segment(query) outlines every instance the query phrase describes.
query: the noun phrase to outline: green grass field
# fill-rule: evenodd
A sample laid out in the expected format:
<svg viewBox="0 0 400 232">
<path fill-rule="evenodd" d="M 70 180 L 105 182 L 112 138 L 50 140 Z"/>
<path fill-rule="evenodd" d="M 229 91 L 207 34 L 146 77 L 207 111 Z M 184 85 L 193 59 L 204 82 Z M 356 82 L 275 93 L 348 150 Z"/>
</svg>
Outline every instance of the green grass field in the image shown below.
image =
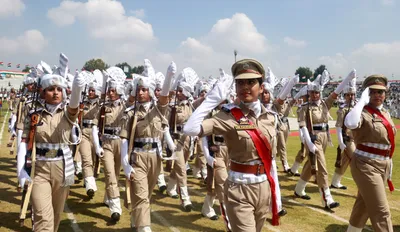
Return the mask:
<svg viewBox="0 0 400 232">
<path fill-rule="evenodd" d="M 322 231 L 337 232 L 346 231 L 348 221 L 357 191 L 349 170 L 345 174 L 342 183 L 348 186 L 348 190 L 332 190 L 333 198 L 342 205 L 333 212 L 325 211 L 321 206 L 321 199 L 317 187 L 313 183 L 308 184 L 306 191 L 313 198 L 309 201 L 302 200 L 294 197 L 293 192 L 298 177 L 290 177 L 282 172 L 282 167 L 278 161 L 280 183 L 284 206 L 289 213 L 281 219 L 281 225 L 277 227 L 272 227 L 267 220 L 263 231 Z M 204 184 L 190 176 L 188 181 L 191 197 L 195 210 L 190 213 L 183 212 L 180 206 L 180 200 L 163 196 L 154 190 L 152 201 L 152 231 L 205 231 L 209 232 L 224 231 L 223 219 L 212 221 L 201 216 L 201 206 L 206 193 Z M 102 203 L 104 192 L 104 177 L 101 173 L 97 182 L 98 190 L 94 198 L 90 200 L 86 197 L 85 190 L 82 186 L 82 182 L 77 182 L 71 189 L 67 203 L 69 211 L 63 215 L 59 231 L 131 231 L 128 211 L 124 207 L 121 221 L 115 225 L 109 225 L 109 210 Z M 25 220 L 25 227 L 19 227 L 18 218 L 21 199 L 21 194 L 17 192 L 16 166 L 15 156 L 9 155 L 9 150 L 6 146 L 9 138 L 6 124 L 3 131 L 0 147 L 0 231 L 30 231 L 30 220 Z M 396 190 L 391 194 L 387 189 L 387 195 L 390 205 L 395 232 L 400 230 L 400 169 L 400 157 L 397 151 L 394 157 L 393 180 Z M 291 165 L 300 146 L 299 137 L 289 137 L 288 146 L 288 154 L 289 162 Z M 330 177 L 334 170 L 334 163 L 336 156 L 336 147 L 328 147 L 326 156 Z M 4 110 L 0 118 L 0 131 L 4 120 L 7 124 L 8 118 L 4 119 L 6 113 Z M 123 181 L 123 176 L 121 171 L 121 199 L 124 194 Z M 396 136 L 396 144 L 400 144 L 400 137 Z M 337 144 L 336 136 L 332 136 L 334 144 Z M 364 231 L 373 231 L 368 225 Z M 214 207 L 219 214 L 218 204 Z"/>
</svg>

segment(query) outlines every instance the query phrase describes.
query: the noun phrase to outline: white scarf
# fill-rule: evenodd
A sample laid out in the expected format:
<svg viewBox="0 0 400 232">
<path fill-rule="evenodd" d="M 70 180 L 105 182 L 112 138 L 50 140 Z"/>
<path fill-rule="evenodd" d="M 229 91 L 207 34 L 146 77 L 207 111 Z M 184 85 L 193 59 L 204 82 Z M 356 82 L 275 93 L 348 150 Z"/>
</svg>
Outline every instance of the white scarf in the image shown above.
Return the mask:
<svg viewBox="0 0 400 232">
<path fill-rule="evenodd" d="M 258 101 L 247 103 L 241 102 L 245 105 L 251 110 L 253 111 L 256 116 L 257 119 L 260 116 L 261 112 L 261 103 L 259 99 L 256 100 Z"/>
<path fill-rule="evenodd" d="M 46 103 L 45 106 L 47 111 L 51 113 L 51 114 L 55 114 L 54 113 L 58 108 L 60 108 L 60 107 L 62 103 L 61 103 L 54 105 L 55 104 L 50 104 Z"/>
</svg>

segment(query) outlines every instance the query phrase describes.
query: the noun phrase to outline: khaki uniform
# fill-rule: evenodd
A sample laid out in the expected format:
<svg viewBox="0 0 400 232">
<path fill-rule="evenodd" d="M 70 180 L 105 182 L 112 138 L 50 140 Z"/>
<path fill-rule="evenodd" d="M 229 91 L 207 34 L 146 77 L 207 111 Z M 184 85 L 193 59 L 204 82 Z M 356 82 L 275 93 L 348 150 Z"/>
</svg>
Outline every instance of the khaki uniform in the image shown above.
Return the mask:
<svg viewBox="0 0 400 232">
<path fill-rule="evenodd" d="M 98 98 L 93 100 L 84 102 L 83 114 L 82 119 L 82 140 L 79 146 L 79 152 L 81 156 L 82 160 L 82 169 L 84 178 L 88 177 L 92 177 L 94 174 L 94 161 L 96 157 L 95 147 L 93 143 L 92 132 L 92 127 L 97 119 L 98 119 L 100 107 Z"/>
<path fill-rule="evenodd" d="M 102 147 L 104 151 L 104 156 L 100 158 L 102 165 L 104 169 L 106 192 L 107 199 L 119 198 L 120 194 L 118 186 L 119 175 L 121 167 L 121 159 L 120 150 L 121 140 L 119 136 L 120 131 L 122 126 L 121 120 L 124 113 L 125 107 L 124 103 L 120 99 L 115 101 L 106 103 L 105 114 L 104 131 L 103 135 L 101 139 L 102 143 Z M 98 120 L 96 117 L 93 124 L 98 125 Z M 99 131 L 103 130 L 99 127 Z"/>
<path fill-rule="evenodd" d="M 170 174 L 170 179 L 177 181 L 178 186 L 182 187 L 187 186 L 186 163 L 189 157 L 190 153 L 190 143 L 191 139 L 190 136 L 184 135 L 182 132 L 184 123 L 185 123 L 192 113 L 192 109 L 188 101 L 181 101 L 177 106 L 176 115 L 176 119 L 177 131 L 179 135 L 177 146 L 175 153 L 177 158 L 178 159 L 174 160 L 173 168 Z M 178 129 L 179 126 L 180 132 Z"/>
<path fill-rule="evenodd" d="M 143 105 L 139 105 L 137 111 L 136 110 L 137 122 L 134 138 L 133 139 L 131 134 L 134 113 L 133 109 L 127 112 L 122 119 L 124 125 L 121 131 L 120 138 L 129 140 L 134 139 L 134 146 L 130 155 L 130 163 L 134 169 L 135 173 L 131 185 L 132 187 L 131 192 L 132 208 L 131 215 L 134 226 L 138 228 L 148 226 L 151 224 L 150 209 L 150 201 L 153 190 L 157 182 L 157 178 L 160 172 L 162 164 L 161 154 L 162 150 L 163 132 L 168 124 L 164 117 L 169 105 L 161 106 L 162 105 L 152 106 L 147 111 Z"/>
<path fill-rule="evenodd" d="M 232 231 L 261 231 L 264 225 L 271 199 L 270 198 L 271 189 L 265 175 L 251 175 L 255 177 L 247 180 L 240 172 L 234 172 L 230 170 L 228 175 L 228 179 L 225 183 L 224 188 L 224 201 L 226 205 L 227 214 L 231 223 Z M 205 136 L 213 134 L 220 134 L 224 136 L 226 144 L 228 148 L 228 155 L 232 163 L 233 162 L 252 165 L 261 162 L 260 158 L 252 140 L 245 130 L 236 130 L 234 125 L 238 125 L 234 117 L 229 113 L 224 110 L 222 110 L 212 118 L 204 120 L 202 124 L 203 134 L 200 136 Z M 267 111 L 263 105 L 261 108 L 261 115 L 256 119 L 254 113 L 250 112 L 248 108 L 241 104 L 240 107 L 244 115 L 255 124 L 270 141 L 276 133 L 274 126 L 275 124 L 275 116 Z"/>
<path fill-rule="evenodd" d="M 36 162 L 31 199 L 34 217 L 34 231 L 57 231 L 61 218 L 69 188 L 68 184 L 73 184 L 73 173 L 72 153 L 64 138 L 71 139 L 72 124 L 68 120 L 75 122 L 77 115 L 70 115 L 64 107 L 57 109 L 53 115 L 44 109 L 38 109 L 38 111 L 43 110 L 39 119 L 40 125 L 37 126 L 35 135 L 36 149 Z M 49 149 L 54 152 L 57 149 L 63 149 L 63 155 L 50 158 L 45 153 L 41 153 L 39 148 Z M 22 138 L 27 138 L 30 130 L 30 118 L 28 117 L 25 122 Z M 72 180 L 72 183 L 65 184 L 66 179 Z M 66 155 L 70 155 L 70 160 L 65 160 Z"/>
<path fill-rule="evenodd" d="M 304 160 L 306 156 L 306 151 L 305 146 L 301 141 L 300 145 L 300 149 L 297 153 L 296 158 L 295 156 L 295 161 L 291 168 L 291 173 L 297 175 L 301 175 L 299 174 L 298 174 L 298 170 L 301 164 Z M 301 109 L 301 105 L 299 105 L 296 112 L 297 112 L 297 117 L 298 123 L 300 123 L 300 119 L 299 116 Z"/>
<path fill-rule="evenodd" d="M 288 118 L 287 118 L 292 107 L 292 104 L 286 102 L 282 105 L 280 105 L 275 99 L 274 104 L 274 108 L 277 113 L 278 113 L 279 121 L 277 131 L 277 156 L 279 156 L 281 160 L 283 168 L 284 168 L 285 172 L 289 167 L 287 160 L 287 154 L 286 145 L 290 129 L 288 121 Z"/>
<path fill-rule="evenodd" d="M 326 166 L 325 155 L 325 151 L 327 147 L 329 140 L 329 131 L 317 129 L 317 125 L 325 124 L 327 125 L 329 118 L 328 119 L 329 110 L 332 106 L 334 99 L 330 96 L 325 100 L 320 100 L 320 104 L 312 103 L 307 103 L 301 107 L 299 114 L 299 127 L 306 127 L 306 112 L 309 108 L 313 127 L 314 134 L 316 137 L 315 145 L 316 147 L 315 156 L 316 154 L 317 178 L 317 183 L 320 188 L 325 188 L 329 187 L 328 180 L 328 171 Z M 303 168 L 301 175 L 301 180 L 308 181 L 311 177 L 311 163 L 308 159 Z M 306 154 L 310 153 L 306 145 L 305 146 Z M 306 105 L 309 104 L 309 106 Z"/>
<path fill-rule="evenodd" d="M 385 157 L 364 152 L 356 149 L 351 160 L 351 171 L 353 178 L 357 185 L 358 189 L 358 194 L 350 218 L 350 224 L 358 228 L 363 228 L 369 217 L 374 231 L 393 231 L 393 228 L 389 206 L 386 195 L 385 183 L 389 175 L 391 161 L 389 157 Z M 352 130 L 356 146 L 362 144 L 367 146 L 373 143 L 382 149 L 383 147 L 390 148 L 390 143 L 387 131 L 380 118 L 374 116 L 364 109 L 362 113 L 358 128 Z M 396 132 L 395 126 L 390 117 L 389 113 L 385 110 L 380 111 L 391 124 L 394 131 Z"/>
<path fill-rule="evenodd" d="M 352 134 L 351 130 L 346 128 L 345 135 L 349 136 L 349 141 L 345 141 L 346 148 L 342 153 L 341 162 L 341 166 L 335 168 L 335 173 L 340 174 L 338 175 L 343 175 L 347 169 L 349 165 L 354 152 L 356 148 L 354 142 L 353 134 Z M 338 127 L 343 128 L 344 120 L 346 115 L 349 111 L 349 109 L 348 105 L 344 105 L 340 106 L 337 112 L 337 116 L 336 127 Z M 350 111 L 352 108 L 351 106 Z"/>
<path fill-rule="evenodd" d="M 17 123 L 16 121 L 17 129 L 18 130 L 22 130 L 24 127 L 24 122 L 28 116 L 29 113 L 32 108 L 33 110 L 32 100 L 33 102 L 33 96 L 32 98 L 33 93 L 29 93 L 29 94 L 20 98 L 18 103 L 18 105 L 21 101 L 23 105 L 22 104 L 21 114 L 19 117 Z M 17 114 L 18 110 L 18 106 L 13 109 L 13 113 L 16 114 Z"/>
</svg>

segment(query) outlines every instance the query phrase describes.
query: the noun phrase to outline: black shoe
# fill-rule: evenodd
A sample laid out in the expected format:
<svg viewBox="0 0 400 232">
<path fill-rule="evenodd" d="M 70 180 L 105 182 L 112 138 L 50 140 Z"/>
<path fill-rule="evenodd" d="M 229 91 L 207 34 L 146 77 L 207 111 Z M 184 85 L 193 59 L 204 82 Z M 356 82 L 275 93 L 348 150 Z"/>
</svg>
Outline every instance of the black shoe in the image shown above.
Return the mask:
<svg viewBox="0 0 400 232">
<path fill-rule="evenodd" d="M 164 194 L 165 190 L 166 192 L 167 187 L 164 185 L 163 185 L 159 187 L 159 190 L 161 194 Z"/>
<path fill-rule="evenodd" d="M 300 197 L 300 198 L 305 200 L 309 200 L 312 198 L 310 196 L 306 195 L 301 196 L 296 193 L 296 190 L 294 193 L 296 197 Z"/>
<path fill-rule="evenodd" d="M 179 195 L 172 195 L 171 198 L 175 199 L 179 199 Z"/>
<path fill-rule="evenodd" d="M 343 185 L 341 187 L 337 187 L 331 184 L 330 188 L 337 189 L 347 190 L 347 187 Z"/>
<path fill-rule="evenodd" d="M 219 219 L 218 215 L 215 215 L 209 218 L 209 219 L 214 221 Z"/>
<path fill-rule="evenodd" d="M 193 170 L 191 169 L 187 169 L 186 172 L 187 175 L 192 175 L 193 174 Z"/>
<path fill-rule="evenodd" d="M 294 176 L 294 174 L 291 170 L 290 168 L 288 169 L 287 170 L 287 174 L 292 175 L 290 176 Z"/>
<path fill-rule="evenodd" d="M 87 196 L 90 196 L 88 197 L 93 198 L 95 194 L 95 191 L 93 189 L 89 189 L 88 191 L 87 189 Z"/>
<path fill-rule="evenodd" d="M 79 180 L 82 180 L 83 179 L 83 175 L 82 172 L 80 172 L 76 174 Z"/>
<path fill-rule="evenodd" d="M 120 214 L 116 212 L 114 212 L 113 214 L 112 212 L 111 219 L 111 220 L 115 223 L 119 221 L 120 219 Z"/>
<path fill-rule="evenodd" d="M 287 213 L 288 212 L 284 209 L 282 209 L 282 210 L 278 212 L 278 215 L 281 217 L 285 216 Z"/>
<path fill-rule="evenodd" d="M 191 204 L 189 204 L 185 206 L 184 207 L 185 212 L 191 212 L 193 208 L 193 205 Z"/>
<path fill-rule="evenodd" d="M 325 206 L 325 209 L 329 210 L 330 209 L 336 208 L 340 206 L 340 203 L 338 202 L 334 202 L 332 203 L 328 206 Z"/>
<path fill-rule="evenodd" d="M 295 178 L 296 177 L 300 177 L 300 173 L 294 173 Z"/>
</svg>

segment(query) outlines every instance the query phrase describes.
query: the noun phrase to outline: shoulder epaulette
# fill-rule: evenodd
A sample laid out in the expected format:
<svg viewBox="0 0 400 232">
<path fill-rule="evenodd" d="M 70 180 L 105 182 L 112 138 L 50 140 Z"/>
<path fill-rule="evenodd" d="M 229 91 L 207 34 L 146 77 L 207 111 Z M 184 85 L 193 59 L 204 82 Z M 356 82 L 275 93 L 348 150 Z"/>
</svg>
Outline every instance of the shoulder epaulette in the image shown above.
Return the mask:
<svg viewBox="0 0 400 232">
<path fill-rule="evenodd" d="M 230 103 L 222 105 L 222 108 L 220 108 L 224 111 L 229 113 L 231 110 L 231 109 L 235 108 L 239 108 L 238 107 L 237 105 L 232 103 Z"/>
</svg>

